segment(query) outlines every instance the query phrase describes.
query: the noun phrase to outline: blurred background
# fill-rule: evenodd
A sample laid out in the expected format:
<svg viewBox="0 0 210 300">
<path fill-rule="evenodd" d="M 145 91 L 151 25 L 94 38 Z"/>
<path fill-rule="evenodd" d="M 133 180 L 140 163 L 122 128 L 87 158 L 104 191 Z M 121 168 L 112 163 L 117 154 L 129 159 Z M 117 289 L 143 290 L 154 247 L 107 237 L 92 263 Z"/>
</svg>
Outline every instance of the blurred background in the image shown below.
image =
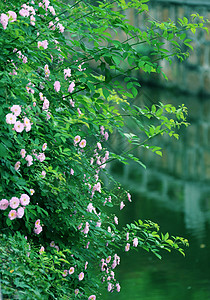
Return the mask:
<svg viewBox="0 0 210 300">
<path fill-rule="evenodd" d="M 134 101 L 140 106 L 145 104 L 149 106 L 160 101 L 164 103 L 170 103 L 176 106 L 184 104 L 188 107 L 188 121 L 191 125 L 180 130 L 180 137 L 178 141 L 173 138 L 162 137 L 158 138 L 153 142 L 164 149 L 162 158 L 153 153 L 142 149 L 134 152 L 147 167 L 146 171 L 137 164 L 125 165 L 116 162 L 109 165 L 110 171 L 132 195 L 132 204 L 128 203 L 122 211 L 118 212 L 121 225 L 140 219 L 149 219 L 159 224 L 162 232 L 185 237 L 189 240 L 190 246 L 186 251 L 186 258 L 176 253 L 171 254 L 165 253 L 161 261 L 149 253 L 144 253 L 143 250 L 132 254 L 120 252 L 121 264 L 117 272 L 122 288 L 121 293 L 116 294 L 104 293 L 101 299 L 130 300 L 210 300 L 210 294 L 210 35 L 204 32 L 198 31 L 194 36 L 190 34 L 189 38 L 193 40 L 194 52 L 190 53 L 190 57 L 183 64 L 174 59 L 171 65 L 161 62 L 164 71 L 168 77 L 168 83 L 158 74 L 152 77 L 140 72 L 134 74 L 142 85 L 138 97 Z M 177 18 L 185 16 L 189 18 L 191 14 L 196 12 L 210 20 L 210 0 L 149 0 L 150 17 L 162 22 L 171 19 L 175 21 Z M 131 9 L 127 14 L 131 23 L 143 28 L 148 17 L 147 14 L 135 15 Z M 124 148 L 129 147 L 118 136 L 114 136 L 111 141 L 114 148 L 120 145 Z M 128 123 L 128 127 L 133 125 Z"/>
</svg>

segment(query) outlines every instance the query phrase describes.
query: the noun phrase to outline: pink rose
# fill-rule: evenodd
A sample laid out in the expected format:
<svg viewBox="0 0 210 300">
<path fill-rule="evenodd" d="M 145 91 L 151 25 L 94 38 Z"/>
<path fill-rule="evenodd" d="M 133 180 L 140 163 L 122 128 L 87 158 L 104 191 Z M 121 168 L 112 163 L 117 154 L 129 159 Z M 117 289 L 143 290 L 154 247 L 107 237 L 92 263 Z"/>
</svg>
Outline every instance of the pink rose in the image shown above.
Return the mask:
<svg viewBox="0 0 210 300">
<path fill-rule="evenodd" d="M 68 90 L 68 92 L 71 93 L 74 91 L 75 83 L 73 82 L 69 85 Z"/>
<path fill-rule="evenodd" d="M 9 201 L 6 199 L 2 199 L 0 202 L 0 210 L 6 210 L 7 209 L 9 205 Z"/>
<path fill-rule="evenodd" d="M 10 113 L 6 115 L 6 123 L 9 124 L 15 124 L 16 122 L 16 116 L 14 114 Z"/>
<path fill-rule="evenodd" d="M 38 234 L 42 232 L 42 226 L 37 226 L 39 227 L 35 227 L 34 230 L 35 233 Z"/>
<path fill-rule="evenodd" d="M 17 216 L 17 214 L 16 210 L 11 210 L 8 215 L 9 219 L 12 220 L 16 218 Z"/>
<path fill-rule="evenodd" d="M 15 209 L 19 206 L 20 202 L 20 200 L 16 197 L 12 197 L 10 201 L 9 202 L 11 208 Z"/>
<path fill-rule="evenodd" d="M 59 81 L 55 81 L 54 86 L 55 91 L 58 92 L 60 91 L 60 82 Z"/>
<path fill-rule="evenodd" d="M 21 107 L 18 105 L 13 105 L 10 109 L 14 114 L 15 116 L 19 116 L 21 112 Z"/>
<path fill-rule="evenodd" d="M 21 205 L 25 206 L 29 204 L 30 202 L 30 197 L 26 194 L 22 194 L 20 198 L 20 201 Z"/>
<path fill-rule="evenodd" d="M 17 19 L 17 14 L 13 11 L 8 11 L 9 17 L 9 21 L 12 22 L 16 21 Z"/>
<path fill-rule="evenodd" d="M 84 274 L 85 273 L 81 272 L 78 277 L 78 278 L 80 281 L 83 280 L 84 276 Z"/>
<path fill-rule="evenodd" d="M 22 218 L 24 214 L 24 208 L 23 207 L 19 207 L 17 210 L 17 218 Z"/>
<path fill-rule="evenodd" d="M 16 161 L 15 167 L 14 167 L 16 171 L 20 168 L 20 166 L 21 162 L 19 160 L 17 163 Z"/>
<path fill-rule="evenodd" d="M 5 14 L 3 12 L 0 17 L 0 22 L 2 25 L 4 30 L 5 30 L 8 24 L 9 17 Z"/>
</svg>

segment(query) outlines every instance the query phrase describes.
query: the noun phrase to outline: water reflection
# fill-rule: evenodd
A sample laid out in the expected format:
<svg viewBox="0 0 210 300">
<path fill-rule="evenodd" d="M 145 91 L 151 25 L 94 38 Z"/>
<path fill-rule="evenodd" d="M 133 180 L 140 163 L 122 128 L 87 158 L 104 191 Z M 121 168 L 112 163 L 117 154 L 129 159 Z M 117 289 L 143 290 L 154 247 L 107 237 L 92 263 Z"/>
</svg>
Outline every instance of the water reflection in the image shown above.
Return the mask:
<svg viewBox="0 0 210 300">
<path fill-rule="evenodd" d="M 146 171 L 133 164 L 126 166 L 116 163 L 112 165 L 110 170 L 132 194 L 133 204 L 125 207 L 121 213 L 120 220 L 121 224 L 139 219 L 150 219 L 160 225 L 163 232 L 169 231 L 173 235 L 184 236 L 190 241 L 190 247 L 186 251 L 186 259 L 179 254 L 164 254 L 164 258 L 160 261 L 151 255 L 142 251 L 133 254 L 121 253 L 122 263 L 117 273 L 122 285 L 122 291 L 118 294 L 104 294 L 101 299 L 130 300 L 204 300 L 210 299 L 210 220 L 210 106 L 209 99 L 192 98 L 185 95 L 183 100 L 180 96 L 175 96 L 167 91 L 164 98 L 169 102 L 177 105 L 184 103 L 189 107 L 190 121 L 193 129 L 184 129 L 179 142 L 169 142 L 165 139 L 157 141 L 166 149 L 165 153 L 166 157 L 161 158 L 142 152 L 134 153 L 141 157 L 143 161 L 148 167 Z M 164 97 L 162 91 L 158 90 L 154 93 L 154 89 L 146 91 L 150 100 L 155 93 L 157 101 Z M 136 101 L 146 102 L 144 97 Z"/>
</svg>

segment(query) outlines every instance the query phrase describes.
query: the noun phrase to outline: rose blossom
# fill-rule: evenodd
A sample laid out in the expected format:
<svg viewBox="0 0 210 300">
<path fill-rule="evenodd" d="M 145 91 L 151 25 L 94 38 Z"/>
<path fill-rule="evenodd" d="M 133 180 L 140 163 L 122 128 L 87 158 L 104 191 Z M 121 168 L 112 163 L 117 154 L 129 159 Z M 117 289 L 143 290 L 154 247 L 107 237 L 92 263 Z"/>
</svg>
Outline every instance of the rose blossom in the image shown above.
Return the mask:
<svg viewBox="0 0 210 300">
<path fill-rule="evenodd" d="M 81 138 L 78 134 L 76 137 L 75 135 L 74 142 L 76 145 L 79 141 L 80 143 Z"/>
<path fill-rule="evenodd" d="M 135 237 L 133 240 L 133 246 L 136 247 L 137 247 L 138 243 L 138 238 Z"/>
<path fill-rule="evenodd" d="M 84 139 L 83 138 L 79 144 L 80 147 L 83 148 L 86 146 L 86 140 Z"/>
<path fill-rule="evenodd" d="M 35 233 L 38 234 L 41 232 L 42 232 L 42 226 L 37 226 L 39 227 L 35 227 L 34 230 Z"/>
<path fill-rule="evenodd" d="M 43 153 L 39 153 L 39 156 L 38 154 L 37 159 L 41 162 L 43 162 L 45 159 L 45 154 Z"/>
<path fill-rule="evenodd" d="M 24 124 L 26 128 L 26 132 L 30 131 L 31 129 L 31 125 L 30 121 L 26 116 L 24 119 Z"/>
<path fill-rule="evenodd" d="M 106 141 L 107 141 L 109 136 L 108 132 L 105 132 L 104 136 Z"/>
<path fill-rule="evenodd" d="M 90 295 L 92 296 L 89 296 L 88 300 L 96 300 L 96 296 L 94 295 Z"/>
<path fill-rule="evenodd" d="M 73 82 L 69 85 L 68 90 L 68 92 L 71 93 L 74 91 L 75 83 Z"/>
<path fill-rule="evenodd" d="M 60 91 L 60 82 L 59 81 L 55 81 L 54 86 L 55 91 L 58 92 Z"/>
<path fill-rule="evenodd" d="M 19 207 L 17 210 L 17 218 L 22 218 L 24 214 L 24 208 L 23 207 Z"/>
<path fill-rule="evenodd" d="M 45 178 L 46 174 L 45 170 L 44 172 L 43 170 L 41 173 L 42 178 Z"/>
<path fill-rule="evenodd" d="M 126 252 L 129 251 L 130 247 L 130 244 L 128 242 L 125 247 L 125 250 Z"/>
<path fill-rule="evenodd" d="M 44 102 L 42 108 L 44 110 L 48 110 L 49 106 L 49 100 L 45 98 L 47 97 L 44 97 Z"/>
<path fill-rule="evenodd" d="M 16 116 L 14 114 L 10 113 L 6 115 L 6 123 L 9 124 L 15 124 L 16 122 Z"/>
<path fill-rule="evenodd" d="M 21 205 L 25 206 L 29 204 L 30 202 L 30 197 L 26 194 L 22 194 L 20 198 L 20 201 Z"/>
<path fill-rule="evenodd" d="M 84 276 L 84 274 L 85 273 L 81 272 L 78 277 L 80 281 L 83 280 Z"/>
<path fill-rule="evenodd" d="M 16 21 L 17 19 L 17 14 L 13 11 L 8 11 L 9 17 L 9 21 L 12 22 Z"/>
<path fill-rule="evenodd" d="M 118 224 L 118 219 L 115 215 L 114 220 L 115 224 Z"/>
<path fill-rule="evenodd" d="M 16 218 L 17 216 L 17 214 L 16 210 L 11 210 L 8 215 L 9 219 L 12 220 Z"/>
<path fill-rule="evenodd" d="M 22 157 L 23 158 L 24 158 L 26 154 L 26 150 L 25 149 L 21 149 L 20 153 Z"/>
<path fill-rule="evenodd" d="M 123 201 L 120 203 L 120 210 L 122 210 L 123 209 L 125 205 Z"/>
<path fill-rule="evenodd" d="M 9 17 L 5 14 L 3 12 L 0 17 L 0 22 L 2 25 L 4 30 L 5 30 L 8 24 Z"/>
<path fill-rule="evenodd" d="M 33 163 L 32 164 L 33 159 L 31 155 L 27 155 L 26 158 L 25 158 L 28 163 L 27 162 L 27 166 L 31 166 Z"/>
<path fill-rule="evenodd" d="M 128 199 L 131 203 L 131 200 L 132 202 L 131 197 L 130 193 L 127 193 Z"/>
<path fill-rule="evenodd" d="M 67 276 L 68 272 L 67 270 L 64 270 L 62 276 L 65 277 Z"/>
<path fill-rule="evenodd" d="M 40 223 L 40 219 L 37 219 L 35 223 L 35 227 L 41 226 Z"/>
<path fill-rule="evenodd" d="M 64 69 L 64 77 L 66 80 L 68 76 L 69 78 L 71 75 L 71 70 L 69 67 L 68 69 Z"/>
<path fill-rule="evenodd" d="M 50 247 L 55 247 L 55 243 L 56 242 L 52 241 L 51 240 Z"/>
<path fill-rule="evenodd" d="M 19 121 L 17 121 L 14 126 L 15 131 L 19 133 L 21 133 L 24 129 L 24 124 Z"/>
<path fill-rule="evenodd" d="M 41 254 L 45 251 L 45 248 L 42 246 L 39 251 L 40 255 Z"/>
<path fill-rule="evenodd" d="M 7 209 L 9 205 L 9 201 L 6 199 L 2 199 L 0 202 L 0 210 L 6 210 Z"/>
<path fill-rule="evenodd" d="M 20 15 L 24 17 L 28 17 L 29 15 L 29 11 L 26 9 L 22 8 L 19 12 Z"/>
<path fill-rule="evenodd" d="M 44 152 L 47 148 L 47 143 L 44 143 L 42 147 L 42 149 Z"/>
<path fill-rule="evenodd" d="M 38 48 L 43 47 L 45 49 L 49 48 L 48 47 L 48 41 L 46 40 L 42 41 L 38 41 Z"/>
<path fill-rule="evenodd" d="M 48 6 L 48 10 L 50 11 L 53 16 L 55 16 L 55 11 L 53 6 Z"/>
<path fill-rule="evenodd" d="M 21 162 L 19 161 L 17 161 L 14 168 L 15 168 L 16 172 L 20 167 Z"/>
<path fill-rule="evenodd" d="M 117 283 L 116 286 L 117 292 L 121 292 L 120 291 L 121 288 L 119 283 Z"/>
<path fill-rule="evenodd" d="M 15 209 L 19 206 L 20 202 L 20 200 L 16 197 L 12 197 L 9 202 L 11 208 Z"/>
<path fill-rule="evenodd" d="M 21 112 L 21 107 L 18 105 L 14 105 L 10 108 L 11 112 L 13 112 L 15 116 L 19 116 Z"/>
<path fill-rule="evenodd" d="M 70 275 L 74 273 L 74 267 L 72 267 L 69 269 L 69 273 Z"/>
<path fill-rule="evenodd" d="M 32 196 L 35 192 L 35 190 L 34 189 L 30 189 L 30 193 Z"/>
</svg>

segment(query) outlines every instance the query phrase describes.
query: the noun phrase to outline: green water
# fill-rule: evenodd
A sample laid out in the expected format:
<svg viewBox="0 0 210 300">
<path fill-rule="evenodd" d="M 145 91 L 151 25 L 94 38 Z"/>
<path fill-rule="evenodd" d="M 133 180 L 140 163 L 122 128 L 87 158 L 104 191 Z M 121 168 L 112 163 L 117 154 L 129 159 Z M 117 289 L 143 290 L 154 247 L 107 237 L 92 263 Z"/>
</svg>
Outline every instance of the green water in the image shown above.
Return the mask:
<svg viewBox="0 0 210 300">
<path fill-rule="evenodd" d="M 129 253 L 121 252 L 121 263 L 116 271 L 121 287 L 121 293 L 110 293 L 104 292 L 101 299 L 108 300 L 210 300 L 210 170 L 210 104 L 209 99 L 201 99 L 184 95 L 178 97 L 167 91 L 167 98 L 164 91 L 146 90 L 151 100 L 155 94 L 158 101 L 166 98 L 177 104 L 186 103 L 189 108 L 189 117 L 191 124 L 191 128 L 183 130 L 179 142 L 166 141 L 161 145 L 161 140 L 157 142 L 166 149 L 165 157 L 156 159 L 152 156 L 144 156 L 144 153 L 138 153 L 148 167 L 146 171 L 134 165 L 130 167 L 114 164 L 110 167 L 110 172 L 132 193 L 133 202 L 128 204 L 120 213 L 118 208 L 119 220 L 121 225 L 140 219 L 144 220 L 149 219 L 159 224 L 162 232 L 168 232 L 172 235 L 183 236 L 189 240 L 190 247 L 185 250 L 186 258 L 177 253 L 163 253 L 163 259 L 159 260 L 151 254 L 142 251 Z"/>
<path fill-rule="evenodd" d="M 109 294 L 105 293 L 102 299 L 131 300 L 178 300 L 210 300 L 210 226 L 207 222 L 205 225 L 205 230 L 196 233 L 186 229 L 183 213 L 173 211 L 164 207 L 163 205 L 158 204 L 156 200 L 149 198 L 141 194 L 134 194 L 135 202 L 141 205 L 141 210 L 135 210 L 135 203 L 132 212 L 129 207 L 125 208 L 120 220 L 122 223 L 124 218 L 132 220 L 136 219 L 137 215 L 142 219 L 150 219 L 160 224 L 163 232 L 169 231 L 172 234 L 187 237 L 190 243 L 190 247 L 186 251 L 186 258 L 177 253 L 170 254 L 164 253 L 161 261 L 152 255 L 142 251 L 138 252 L 133 252 L 131 256 L 127 253 L 121 253 L 121 264 L 118 270 L 118 277 L 123 289 L 119 293 Z"/>
</svg>

